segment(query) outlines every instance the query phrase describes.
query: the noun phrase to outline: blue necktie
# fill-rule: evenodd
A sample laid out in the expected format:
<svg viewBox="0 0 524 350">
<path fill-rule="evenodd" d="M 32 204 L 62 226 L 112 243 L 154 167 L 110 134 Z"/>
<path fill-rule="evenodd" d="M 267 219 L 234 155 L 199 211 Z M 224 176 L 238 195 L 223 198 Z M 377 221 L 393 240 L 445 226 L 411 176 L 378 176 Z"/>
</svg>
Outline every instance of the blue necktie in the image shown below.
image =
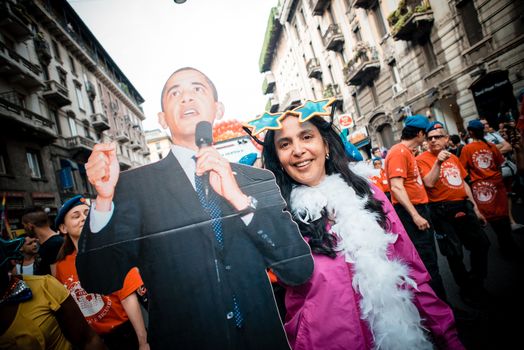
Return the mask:
<svg viewBox="0 0 524 350">
<path fill-rule="evenodd" d="M 216 193 L 210 188 L 207 198 L 205 192 L 203 184 L 201 177 L 195 175 L 195 185 L 197 194 L 199 199 L 202 206 L 211 218 L 211 223 L 219 248 L 222 249 L 223 247 L 223 232 L 222 225 L 220 204 L 219 199 Z"/>
<path fill-rule="evenodd" d="M 195 175 L 195 185 L 197 194 L 200 202 L 205 211 L 208 213 L 211 218 L 211 223 L 219 248 L 223 250 L 223 230 L 222 225 L 220 204 L 218 196 L 212 189 L 210 189 L 206 199 L 205 191 L 201 177 Z M 241 328 L 243 323 L 243 319 L 238 302 L 235 295 L 233 295 L 233 313 L 235 325 L 237 328 Z"/>
</svg>

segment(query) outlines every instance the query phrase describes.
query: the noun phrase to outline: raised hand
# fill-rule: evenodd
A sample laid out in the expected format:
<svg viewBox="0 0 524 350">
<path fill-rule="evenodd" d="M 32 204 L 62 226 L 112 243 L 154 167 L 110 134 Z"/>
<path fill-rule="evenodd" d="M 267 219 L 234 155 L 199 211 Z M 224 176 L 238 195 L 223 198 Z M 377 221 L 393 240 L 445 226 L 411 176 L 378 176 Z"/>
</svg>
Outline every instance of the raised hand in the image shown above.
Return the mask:
<svg viewBox="0 0 524 350">
<path fill-rule="evenodd" d="M 116 143 L 102 143 L 95 145 L 91 154 L 85 166 L 89 182 L 94 186 L 97 192 L 97 210 L 105 211 L 104 209 L 110 210 L 110 204 L 113 198 L 115 189 L 119 176 L 120 169 L 118 160 L 116 154 Z M 109 204 L 109 208 L 105 208 L 107 204 Z"/>
</svg>

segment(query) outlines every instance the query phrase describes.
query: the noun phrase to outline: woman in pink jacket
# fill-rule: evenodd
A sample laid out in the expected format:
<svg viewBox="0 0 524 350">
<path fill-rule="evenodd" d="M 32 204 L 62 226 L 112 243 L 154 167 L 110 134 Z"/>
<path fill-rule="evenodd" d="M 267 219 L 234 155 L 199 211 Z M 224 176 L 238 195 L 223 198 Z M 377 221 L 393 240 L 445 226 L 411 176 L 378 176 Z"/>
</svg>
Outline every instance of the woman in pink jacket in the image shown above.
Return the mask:
<svg viewBox="0 0 524 350">
<path fill-rule="evenodd" d="M 428 284 L 430 277 L 390 203 L 382 192 L 351 171 L 339 136 L 331 124 L 318 117 L 314 106 L 310 110 L 306 104 L 278 116 L 282 128 L 269 130 L 265 136 L 263 157 L 266 168 L 274 172 L 284 198 L 303 235 L 311 247 L 315 262 L 314 273 L 310 281 L 300 287 L 287 287 L 285 300 L 287 309 L 285 328 L 293 350 L 312 349 L 433 349 L 464 349 L 458 338 L 451 308 L 437 297 Z"/>
</svg>

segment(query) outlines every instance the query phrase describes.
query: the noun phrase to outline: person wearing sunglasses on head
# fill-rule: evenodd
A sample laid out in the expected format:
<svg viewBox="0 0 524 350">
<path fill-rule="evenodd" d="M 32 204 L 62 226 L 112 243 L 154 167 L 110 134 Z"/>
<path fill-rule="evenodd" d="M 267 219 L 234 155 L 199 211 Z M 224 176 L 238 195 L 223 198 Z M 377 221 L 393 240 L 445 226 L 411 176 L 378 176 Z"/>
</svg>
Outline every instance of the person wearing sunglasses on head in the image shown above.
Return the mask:
<svg viewBox="0 0 524 350">
<path fill-rule="evenodd" d="M 460 295 L 464 302 L 475 307 L 484 306 L 487 301 L 487 293 L 484 288 L 483 283 L 487 275 L 489 241 L 481 226 L 486 225 L 486 220 L 476 205 L 470 188 L 465 179 L 468 174 L 461 164 L 459 159 L 445 148 L 449 142 L 449 136 L 442 123 L 437 121 L 430 123 L 426 131 L 429 150 L 423 153 L 416 158 L 419 169 L 428 195 L 431 219 L 434 226 L 440 251 L 446 258 L 455 281 L 460 288 Z M 470 253 L 470 260 L 471 270 L 467 270 L 463 261 L 463 245 Z"/>
</svg>

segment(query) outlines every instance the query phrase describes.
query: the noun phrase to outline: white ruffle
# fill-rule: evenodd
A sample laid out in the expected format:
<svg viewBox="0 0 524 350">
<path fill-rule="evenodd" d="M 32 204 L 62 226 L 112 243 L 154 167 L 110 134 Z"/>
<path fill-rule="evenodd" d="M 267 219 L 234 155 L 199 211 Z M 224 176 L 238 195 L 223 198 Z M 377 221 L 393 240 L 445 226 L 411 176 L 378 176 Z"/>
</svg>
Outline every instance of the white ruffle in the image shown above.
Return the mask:
<svg viewBox="0 0 524 350">
<path fill-rule="evenodd" d="M 306 223 L 320 218 L 322 209 L 326 209 L 329 216 L 335 220 L 331 230 L 339 237 L 338 250 L 345 256 L 345 260 L 352 264 L 354 274 L 352 283 L 354 290 L 362 296 L 360 303 L 361 318 L 367 321 L 374 336 L 374 349 L 433 349 L 432 345 L 426 338 L 419 313 L 412 301 L 412 293 L 406 286 L 417 287 L 415 282 L 409 276 L 409 267 L 400 260 L 389 260 L 387 256 L 388 246 L 396 241 L 397 235 L 386 232 L 377 222 L 377 215 L 365 209 L 367 198 L 358 197 L 353 189 L 338 175 L 330 175 L 325 178 L 322 183 L 315 187 L 299 186 L 292 190 L 290 204 L 295 217 Z"/>
</svg>

